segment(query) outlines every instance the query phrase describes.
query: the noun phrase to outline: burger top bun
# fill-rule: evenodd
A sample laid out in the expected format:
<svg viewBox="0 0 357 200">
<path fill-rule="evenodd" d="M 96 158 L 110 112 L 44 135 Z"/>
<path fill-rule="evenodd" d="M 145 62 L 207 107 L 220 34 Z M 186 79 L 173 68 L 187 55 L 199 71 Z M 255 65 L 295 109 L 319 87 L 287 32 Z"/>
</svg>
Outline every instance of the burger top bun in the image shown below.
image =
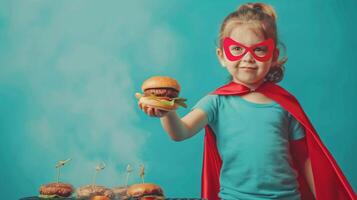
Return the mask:
<svg viewBox="0 0 357 200">
<path fill-rule="evenodd" d="M 73 188 L 74 187 L 70 184 L 64 183 L 58 182 L 60 183 L 49 183 L 41 186 L 39 191 L 41 195 L 58 195 L 64 197 L 68 197 L 72 194 Z"/>
<path fill-rule="evenodd" d="M 178 91 L 179 92 L 181 88 L 180 87 L 179 83 L 174 79 L 167 76 L 154 76 L 144 81 L 142 85 L 142 91 L 145 91 L 146 89 L 157 88 L 172 88 Z"/>
<path fill-rule="evenodd" d="M 93 198 L 95 196 L 105 196 L 109 198 L 109 199 L 113 199 L 115 195 L 114 196 L 114 192 L 110 189 L 103 186 L 97 185 L 87 185 L 77 188 L 76 192 L 77 196 L 77 199 L 82 199 L 89 200 L 87 199 L 93 200 L 90 198 Z"/>
<path fill-rule="evenodd" d="M 91 200 L 109 200 L 111 199 L 106 196 L 95 196 L 90 199 Z"/>
<path fill-rule="evenodd" d="M 146 195 L 154 195 L 163 196 L 163 191 L 160 186 L 150 183 L 143 183 L 141 184 L 135 184 L 130 186 L 127 191 L 127 195 L 134 198 L 139 197 Z"/>
</svg>

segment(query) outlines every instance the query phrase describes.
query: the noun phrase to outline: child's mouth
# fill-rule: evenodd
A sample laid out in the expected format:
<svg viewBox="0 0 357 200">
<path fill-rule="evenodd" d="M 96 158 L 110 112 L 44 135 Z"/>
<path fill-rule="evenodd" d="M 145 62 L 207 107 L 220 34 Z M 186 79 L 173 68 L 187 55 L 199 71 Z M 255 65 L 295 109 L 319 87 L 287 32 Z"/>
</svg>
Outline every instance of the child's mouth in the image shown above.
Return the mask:
<svg viewBox="0 0 357 200">
<path fill-rule="evenodd" d="M 251 67 L 240 67 L 239 69 L 246 71 L 253 71 L 257 70 L 257 68 Z"/>
</svg>

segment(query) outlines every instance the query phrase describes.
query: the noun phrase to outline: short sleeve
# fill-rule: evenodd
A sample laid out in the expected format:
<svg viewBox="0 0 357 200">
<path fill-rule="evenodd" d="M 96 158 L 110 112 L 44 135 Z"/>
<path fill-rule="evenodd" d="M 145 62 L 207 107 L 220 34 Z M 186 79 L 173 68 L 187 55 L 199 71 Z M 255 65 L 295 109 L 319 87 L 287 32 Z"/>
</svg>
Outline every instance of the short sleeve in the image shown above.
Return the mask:
<svg viewBox="0 0 357 200">
<path fill-rule="evenodd" d="M 290 114 L 289 115 L 289 139 L 292 140 L 298 140 L 304 137 L 305 135 L 305 130 L 303 126 Z"/>
<path fill-rule="evenodd" d="M 197 102 L 195 106 L 192 107 L 192 111 L 194 109 L 200 109 L 206 113 L 208 119 L 208 123 L 209 123 L 215 120 L 217 114 L 218 102 L 218 95 L 212 95 L 210 94 L 205 96 Z"/>
</svg>

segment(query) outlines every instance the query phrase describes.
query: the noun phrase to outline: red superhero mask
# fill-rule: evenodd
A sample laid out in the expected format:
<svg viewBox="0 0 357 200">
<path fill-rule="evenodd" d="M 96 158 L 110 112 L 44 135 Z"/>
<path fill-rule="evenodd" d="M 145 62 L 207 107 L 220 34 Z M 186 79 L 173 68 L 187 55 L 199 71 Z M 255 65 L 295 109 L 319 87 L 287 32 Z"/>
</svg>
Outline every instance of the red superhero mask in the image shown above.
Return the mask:
<svg viewBox="0 0 357 200">
<path fill-rule="evenodd" d="M 227 58 L 231 61 L 235 61 L 239 60 L 248 52 L 257 60 L 261 62 L 268 61 L 273 55 L 273 54 L 275 47 L 274 40 L 270 38 L 266 40 L 252 46 L 248 47 L 236 41 L 229 37 L 226 37 L 223 42 L 223 47 Z"/>
</svg>

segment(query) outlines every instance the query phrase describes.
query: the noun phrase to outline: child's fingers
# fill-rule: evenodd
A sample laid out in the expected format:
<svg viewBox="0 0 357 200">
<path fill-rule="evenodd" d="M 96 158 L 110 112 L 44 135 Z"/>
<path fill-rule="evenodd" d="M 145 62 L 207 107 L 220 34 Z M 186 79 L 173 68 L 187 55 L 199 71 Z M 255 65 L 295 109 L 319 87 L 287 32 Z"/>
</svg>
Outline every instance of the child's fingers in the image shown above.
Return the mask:
<svg viewBox="0 0 357 200">
<path fill-rule="evenodd" d="M 159 109 L 154 109 L 155 116 L 160 117 L 162 117 L 162 114 Z"/>
<path fill-rule="evenodd" d="M 145 112 L 147 114 L 148 107 L 147 106 L 143 104 L 139 104 L 139 106 L 143 112 Z"/>
<path fill-rule="evenodd" d="M 168 111 L 161 110 L 159 109 L 155 109 L 155 115 L 158 117 L 163 117 Z"/>
<path fill-rule="evenodd" d="M 148 108 L 145 104 L 141 103 L 138 104 L 141 110 L 146 113 L 147 112 L 147 108 Z"/>
<path fill-rule="evenodd" d="M 150 116 L 154 116 L 155 115 L 154 110 L 154 108 L 150 107 L 148 107 L 147 110 L 147 114 Z"/>
<path fill-rule="evenodd" d="M 143 111 L 147 114 L 149 115 L 149 107 L 145 105 L 143 105 Z"/>
<path fill-rule="evenodd" d="M 148 115 L 154 117 L 161 117 L 165 115 L 168 111 L 161 110 L 153 107 L 148 106 L 142 103 L 138 102 L 138 105 L 142 111 L 146 113 Z"/>
</svg>

